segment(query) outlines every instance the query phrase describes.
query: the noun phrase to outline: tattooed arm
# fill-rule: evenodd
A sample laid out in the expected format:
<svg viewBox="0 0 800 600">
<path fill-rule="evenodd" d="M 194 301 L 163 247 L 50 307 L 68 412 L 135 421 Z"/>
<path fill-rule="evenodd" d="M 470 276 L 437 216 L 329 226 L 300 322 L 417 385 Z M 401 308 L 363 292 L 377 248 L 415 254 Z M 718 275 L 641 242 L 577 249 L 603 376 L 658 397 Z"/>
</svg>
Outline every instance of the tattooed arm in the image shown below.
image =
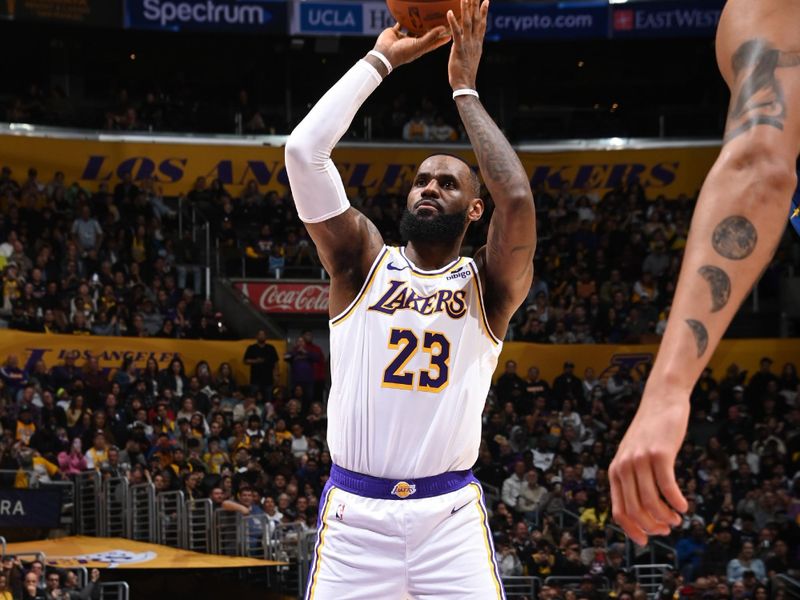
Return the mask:
<svg viewBox="0 0 800 600">
<path fill-rule="evenodd" d="M 770 261 L 784 231 L 792 195 L 796 184 L 795 161 L 800 139 L 793 139 L 798 131 L 797 98 L 787 103 L 780 77 L 800 78 L 800 60 L 755 39 L 741 44 L 731 58 L 733 78 L 730 82 L 732 94 L 724 146 L 700 193 L 667 326 L 654 367 L 648 379 L 640 407 L 619 448 L 610 470 L 614 517 L 637 543 L 644 544 L 648 535 L 669 533 L 669 526 L 681 522 L 675 511 L 686 511 L 687 504 L 676 483 L 673 463 L 682 443 L 688 423 L 690 393 L 737 310 Z"/>
<path fill-rule="evenodd" d="M 490 223 L 487 245 L 476 253 L 476 262 L 483 273 L 488 318 L 494 334 L 503 339 L 510 319 L 528 293 L 533 275 L 533 258 L 536 242 L 535 210 L 530 185 L 523 167 L 512 147 L 489 115 L 476 96 L 464 95 L 455 98 L 459 113 L 476 155 L 483 179 L 495 205 L 495 209 Z M 467 88 L 474 90 L 489 6 L 488 0 L 479 5 L 479 0 L 461 0 L 462 19 L 457 21 L 451 10 L 448 15 L 453 37 L 449 68 L 449 80 L 454 91 Z"/>
</svg>

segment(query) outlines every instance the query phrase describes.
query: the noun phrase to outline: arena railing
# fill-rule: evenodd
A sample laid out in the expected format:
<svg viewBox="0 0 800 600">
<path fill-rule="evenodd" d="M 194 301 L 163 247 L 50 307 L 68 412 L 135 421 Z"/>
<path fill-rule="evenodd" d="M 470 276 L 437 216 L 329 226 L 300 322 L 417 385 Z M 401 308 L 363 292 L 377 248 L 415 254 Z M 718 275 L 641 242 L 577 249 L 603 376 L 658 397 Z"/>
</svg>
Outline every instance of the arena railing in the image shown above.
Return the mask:
<svg viewBox="0 0 800 600">
<path fill-rule="evenodd" d="M 99 584 L 100 592 L 100 600 L 129 600 L 129 585 L 123 581 L 119 581 L 115 582 L 103 582 Z"/>
<path fill-rule="evenodd" d="M 106 537 L 130 537 L 130 503 L 129 484 L 126 477 L 109 477 L 104 480 L 102 485 L 101 506 L 101 527 L 102 535 Z"/>
<path fill-rule="evenodd" d="M 212 552 L 216 554 L 234 556 L 240 552 L 241 547 L 239 522 L 238 518 L 241 514 L 222 510 L 215 510 L 212 515 L 212 527 L 213 531 L 212 542 Z"/>
<path fill-rule="evenodd" d="M 664 574 L 674 568 L 669 564 L 641 564 L 632 566 L 632 570 L 636 581 L 642 590 L 646 592 L 649 598 L 653 598 L 660 587 L 663 581 Z"/>
<path fill-rule="evenodd" d="M 507 600 L 533 600 L 537 598 L 542 586 L 542 582 L 539 577 L 529 576 L 503 576 L 501 579 Z"/>
<path fill-rule="evenodd" d="M 155 488 L 152 483 L 143 483 L 130 486 L 128 490 L 129 498 L 128 504 L 129 508 L 129 521 L 128 532 L 131 539 L 139 541 L 153 541 L 157 538 L 156 517 Z"/>
<path fill-rule="evenodd" d="M 158 543 L 176 548 L 185 548 L 185 541 L 186 523 L 184 494 L 180 491 L 160 492 L 156 497 L 157 537 Z"/>
<path fill-rule="evenodd" d="M 81 535 L 100 536 L 104 530 L 101 506 L 99 500 L 102 490 L 102 484 L 100 474 L 97 470 L 80 472 L 74 476 L 75 488 L 75 508 L 77 520 L 77 533 Z"/>
<path fill-rule="evenodd" d="M 774 598 L 778 588 L 785 590 L 786 595 L 791 598 L 800 599 L 800 580 L 792 577 L 786 574 L 778 574 L 775 576 L 776 588 L 773 592 L 773 596 Z"/>
<path fill-rule="evenodd" d="M 210 499 L 195 500 L 190 499 L 185 501 L 186 532 L 185 537 L 186 549 L 193 551 L 208 553 L 212 551 L 212 514 L 213 506 Z"/>
<path fill-rule="evenodd" d="M 572 587 L 578 588 L 585 579 L 583 575 L 579 576 L 550 576 L 544 579 L 544 585 L 552 585 Z M 609 579 L 604 576 L 594 576 L 593 581 L 599 581 L 601 585 L 596 591 L 603 593 L 609 592 L 611 588 Z"/>
</svg>

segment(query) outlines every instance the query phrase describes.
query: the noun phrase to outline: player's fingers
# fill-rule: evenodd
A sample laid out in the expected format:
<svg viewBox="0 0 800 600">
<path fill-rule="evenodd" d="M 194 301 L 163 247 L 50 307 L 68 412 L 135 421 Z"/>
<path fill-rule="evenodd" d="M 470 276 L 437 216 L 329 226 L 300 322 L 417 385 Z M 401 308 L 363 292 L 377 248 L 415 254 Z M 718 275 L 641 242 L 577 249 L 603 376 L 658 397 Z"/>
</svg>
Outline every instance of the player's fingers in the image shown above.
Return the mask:
<svg viewBox="0 0 800 600">
<path fill-rule="evenodd" d="M 668 535 L 670 531 L 669 525 L 679 525 L 682 519 L 665 503 L 661 499 L 658 492 L 654 478 L 653 471 L 649 460 L 638 463 L 635 467 L 635 472 L 640 501 L 643 508 L 660 526 L 655 530 L 650 533 L 657 533 L 661 535 Z"/>
<path fill-rule="evenodd" d="M 439 47 L 445 44 L 449 41 L 450 35 L 446 27 L 442 26 L 439 26 L 426 32 L 419 40 L 421 48 L 425 51 L 429 51 Z"/>
<path fill-rule="evenodd" d="M 661 493 L 671 506 L 680 513 L 685 513 L 688 509 L 688 502 L 680 490 L 675 478 L 673 462 L 663 457 L 657 457 L 653 462 L 653 472 L 659 489 Z"/>
<path fill-rule="evenodd" d="M 480 6 L 479 15 L 479 21 L 478 32 L 482 39 L 485 34 L 487 26 L 487 22 L 489 6 L 489 0 L 483 0 Z"/>
<path fill-rule="evenodd" d="M 461 28 L 452 10 L 447 11 L 447 19 L 450 26 L 450 30 L 454 41 L 454 43 L 460 43 L 462 35 Z"/>
<path fill-rule="evenodd" d="M 644 546 L 647 542 L 647 534 L 638 527 L 628 516 L 622 492 L 622 482 L 616 474 L 612 474 L 611 481 L 612 515 L 616 523 L 619 524 L 630 538 L 639 545 Z"/>
<path fill-rule="evenodd" d="M 479 26 L 480 20 L 480 0 L 469 0 L 470 4 L 470 14 L 472 21 L 472 27 L 473 31 L 477 30 Z"/>
<path fill-rule="evenodd" d="M 648 534 L 660 533 L 660 528 L 659 524 L 643 507 L 640 501 L 640 494 L 634 464 L 638 463 L 638 459 L 633 459 L 635 460 L 624 463 L 619 475 L 620 480 L 625 483 L 622 489 L 623 495 L 628 516 L 632 519 L 639 528 Z"/>
<path fill-rule="evenodd" d="M 464 35 L 467 36 L 471 33 L 472 27 L 471 0 L 461 0 L 461 26 L 463 30 Z"/>
</svg>

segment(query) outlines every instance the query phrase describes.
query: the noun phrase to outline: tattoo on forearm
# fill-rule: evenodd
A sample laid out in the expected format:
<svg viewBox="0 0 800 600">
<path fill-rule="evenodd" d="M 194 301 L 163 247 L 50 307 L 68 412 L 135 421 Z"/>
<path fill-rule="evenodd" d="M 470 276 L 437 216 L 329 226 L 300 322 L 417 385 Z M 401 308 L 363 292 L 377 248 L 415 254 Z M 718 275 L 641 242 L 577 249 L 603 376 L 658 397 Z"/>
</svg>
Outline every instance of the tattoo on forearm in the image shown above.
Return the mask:
<svg viewBox="0 0 800 600">
<path fill-rule="evenodd" d="M 494 183 L 507 185 L 517 183 L 526 182 L 527 176 L 515 152 L 499 128 L 485 110 L 476 102 L 465 102 L 459 104 L 458 109 L 481 168 L 481 173 L 488 188 Z"/>
<path fill-rule="evenodd" d="M 721 310 L 727 303 L 730 296 L 731 286 L 730 278 L 725 271 L 717 267 L 710 265 L 704 265 L 697 271 L 706 281 L 710 287 L 712 299 L 712 313 Z"/>
<path fill-rule="evenodd" d="M 741 260 L 747 258 L 753 251 L 757 243 L 757 232 L 753 224 L 746 218 L 742 216 L 732 216 L 726 218 L 717 225 L 712 235 L 712 245 L 718 254 L 730 260 Z"/>
<path fill-rule="evenodd" d="M 787 107 L 782 86 L 775 75 L 778 68 L 800 67 L 800 52 L 785 52 L 775 48 L 762 39 L 752 39 L 741 44 L 732 57 L 732 66 L 734 77 L 731 102 L 726 127 L 725 143 L 757 125 L 767 125 L 782 131 L 787 114 Z"/>
<path fill-rule="evenodd" d="M 686 322 L 694 335 L 697 347 L 697 357 L 700 358 L 704 353 L 708 344 L 708 334 L 704 325 L 699 321 L 691 319 L 687 319 Z"/>
</svg>

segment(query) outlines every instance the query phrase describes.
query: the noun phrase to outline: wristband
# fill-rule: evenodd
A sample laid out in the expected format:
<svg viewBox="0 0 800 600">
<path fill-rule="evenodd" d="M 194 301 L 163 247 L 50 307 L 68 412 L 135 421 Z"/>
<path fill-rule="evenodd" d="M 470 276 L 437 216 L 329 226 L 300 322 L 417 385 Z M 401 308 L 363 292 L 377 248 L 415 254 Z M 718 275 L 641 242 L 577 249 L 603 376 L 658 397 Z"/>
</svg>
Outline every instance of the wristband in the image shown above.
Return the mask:
<svg viewBox="0 0 800 600">
<path fill-rule="evenodd" d="M 378 51 L 374 50 L 370 50 L 367 54 L 375 57 L 379 59 L 383 63 L 387 70 L 387 75 L 391 73 L 393 69 L 391 64 L 389 60 L 383 54 Z"/>
<path fill-rule="evenodd" d="M 473 96 L 479 99 L 479 95 L 476 90 L 469 88 L 462 88 L 460 89 L 454 90 L 452 96 L 455 101 L 456 97 L 468 95 Z"/>
</svg>

